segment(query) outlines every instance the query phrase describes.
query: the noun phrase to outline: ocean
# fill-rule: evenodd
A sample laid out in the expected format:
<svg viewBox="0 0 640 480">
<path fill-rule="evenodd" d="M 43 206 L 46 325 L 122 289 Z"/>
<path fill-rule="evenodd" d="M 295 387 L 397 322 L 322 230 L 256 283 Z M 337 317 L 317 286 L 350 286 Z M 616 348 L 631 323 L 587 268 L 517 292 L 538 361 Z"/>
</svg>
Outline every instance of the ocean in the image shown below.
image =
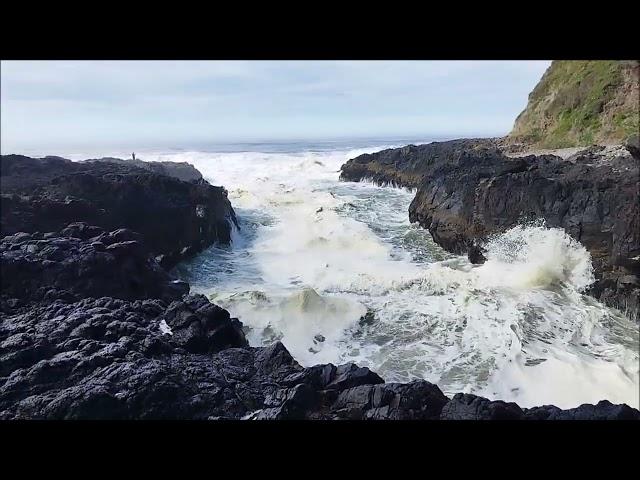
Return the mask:
<svg viewBox="0 0 640 480">
<path fill-rule="evenodd" d="M 543 223 L 520 225 L 488 241 L 485 265 L 471 265 L 465 257 L 449 254 L 433 242 L 429 232 L 408 221 L 408 207 L 415 192 L 406 189 L 338 181 L 340 166 L 352 157 L 410 143 L 425 143 L 431 139 L 397 139 L 386 141 L 361 141 L 254 143 L 215 145 L 192 149 L 151 150 L 135 152 L 140 160 L 190 162 L 213 184 L 225 186 L 239 221 L 231 246 L 214 246 L 174 268 L 174 274 L 190 283 L 192 292 L 204 294 L 243 322 L 250 345 L 259 346 L 281 340 L 301 365 L 354 362 L 372 369 L 390 383 L 424 379 L 438 384 L 445 394 L 465 392 L 517 403 L 524 407 L 547 404 L 568 408 L 605 399 L 639 408 L 639 325 L 583 293 L 594 280 L 589 252 L 560 229 L 547 228 Z M 109 151 L 61 155 L 75 160 L 104 156 L 130 157 L 130 152 Z"/>
</svg>

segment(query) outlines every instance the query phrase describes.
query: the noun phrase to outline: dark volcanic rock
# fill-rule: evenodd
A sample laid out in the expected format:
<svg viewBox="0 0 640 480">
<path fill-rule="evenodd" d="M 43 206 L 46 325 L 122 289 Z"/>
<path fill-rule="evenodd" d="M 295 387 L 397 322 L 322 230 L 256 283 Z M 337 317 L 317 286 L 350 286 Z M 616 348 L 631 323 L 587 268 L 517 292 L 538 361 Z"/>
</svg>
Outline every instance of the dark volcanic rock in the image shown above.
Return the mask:
<svg viewBox="0 0 640 480">
<path fill-rule="evenodd" d="M 123 159 L 111 157 L 102 157 L 104 158 L 85 160 L 88 162 L 102 162 L 113 163 L 138 167 L 160 174 L 173 177 L 183 181 L 199 183 L 203 180 L 202 174 L 192 165 L 186 162 L 167 162 L 144 161 L 138 159 L 134 160 L 130 159 Z"/>
<path fill-rule="evenodd" d="M 332 405 L 332 418 L 344 419 L 397 420 L 431 420 L 438 419 L 441 409 L 447 404 L 448 399 L 437 386 L 425 381 L 420 380 L 405 384 L 394 383 L 377 385 L 364 385 L 343 391 Z"/>
<path fill-rule="evenodd" d="M 19 233 L 0 239 L 0 265 L 2 296 L 24 304 L 31 301 L 75 300 L 87 297 L 111 296 L 124 299 L 157 298 L 168 300 L 178 299 L 190 290 L 188 285 L 171 277 L 149 254 L 139 234 L 126 229 L 106 232 L 99 228 L 81 223 L 73 223 L 58 233 L 39 234 Z"/>
<path fill-rule="evenodd" d="M 455 395 L 444 407 L 441 412 L 440 419 L 445 420 L 520 420 L 524 419 L 524 413 L 520 407 L 514 403 L 508 403 L 501 401 L 491 401 L 485 398 L 470 394 L 460 394 Z"/>
<path fill-rule="evenodd" d="M 208 300 L 197 296 L 190 296 L 169 306 L 161 300 L 138 300 L 133 302 L 106 297 L 85 299 L 71 304 L 59 302 L 38 306 L 25 313 L 4 318 L 0 328 L 0 418 L 206 418 L 211 415 L 240 415 L 247 410 L 233 386 L 246 380 L 246 388 L 258 389 L 248 381 L 256 373 L 252 350 L 230 348 L 221 358 L 211 354 L 232 347 L 248 347 L 237 323 L 231 320 L 226 311 L 216 308 L 202 308 Z M 172 332 L 163 334 L 160 324 L 172 324 Z M 176 317 L 191 318 L 189 322 L 176 323 Z M 252 402 L 249 392 L 246 396 L 248 405 Z M 196 323 L 199 329 L 191 328 Z"/>
<path fill-rule="evenodd" d="M 148 246 L 164 267 L 171 267 L 182 258 L 199 251 L 215 242 L 230 243 L 232 224 L 236 223 L 235 215 L 224 188 L 211 186 L 205 181 L 185 182 L 171 176 L 122 163 L 104 162 L 74 162 L 56 157 L 37 159 L 15 155 L 1 156 L 0 184 L 2 188 L 1 235 L 9 235 L 19 232 L 28 233 L 58 231 L 73 222 L 84 222 L 109 230 L 125 227 L 140 233 Z"/>
<path fill-rule="evenodd" d="M 485 252 L 483 248 L 476 244 L 472 244 L 469 248 L 467 253 L 469 261 L 473 264 L 482 264 L 486 261 L 486 257 L 484 255 Z"/>
<path fill-rule="evenodd" d="M 523 409 L 513 402 L 491 401 L 485 398 L 470 394 L 456 394 L 442 409 L 439 419 L 446 420 L 640 420 L 640 411 L 624 404 L 614 405 L 607 401 L 600 401 L 596 405 L 584 404 L 572 409 L 563 410 L 555 406 L 545 406 Z"/>
<path fill-rule="evenodd" d="M 380 183 L 389 183 L 417 188 L 417 193 L 409 208 L 409 219 L 428 229 L 437 243 L 451 252 L 464 254 L 491 234 L 503 231 L 524 221 L 544 218 L 548 227 L 562 227 L 589 250 L 593 260 L 597 281 L 591 293 L 606 302 L 637 315 L 640 292 L 640 194 L 639 161 L 622 148 L 612 153 L 600 148 L 587 149 L 565 160 L 552 154 L 511 158 L 504 155 L 493 140 L 456 140 L 387 150 L 354 158 L 342 166 L 341 180 L 357 181 L 367 178 Z"/>
<path fill-rule="evenodd" d="M 615 405 L 605 400 L 595 405 L 585 404 L 575 408 L 564 410 L 554 406 L 548 406 L 536 407 L 529 409 L 524 409 L 524 415 L 526 420 L 640 420 L 640 412 L 624 404 L 620 405 Z"/>
<path fill-rule="evenodd" d="M 381 184 L 389 184 L 413 188 L 417 188 L 421 186 L 426 170 L 447 163 L 458 163 L 470 157 L 488 159 L 497 154 L 498 150 L 494 143 L 488 140 L 480 139 L 462 139 L 448 142 L 437 142 L 427 145 L 409 145 L 401 148 L 389 149 L 370 154 L 363 154 L 350 160 L 341 167 L 340 179 L 348 181 L 359 181 L 365 179 Z"/>
<path fill-rule="evenodd" d="M 236 319 L 231 319 L 229 312 L 209 302 L 207 298 L 202 295 L 192 295 L 187 297 L 182 301 L 173 301 L 162 315 L 163 319 L 169 328 L 172 342 L 176 345 L 191 353 L 208 353 L 238 346 L 249 346 L 242 331 L 242 324 Z"/>
</svg>

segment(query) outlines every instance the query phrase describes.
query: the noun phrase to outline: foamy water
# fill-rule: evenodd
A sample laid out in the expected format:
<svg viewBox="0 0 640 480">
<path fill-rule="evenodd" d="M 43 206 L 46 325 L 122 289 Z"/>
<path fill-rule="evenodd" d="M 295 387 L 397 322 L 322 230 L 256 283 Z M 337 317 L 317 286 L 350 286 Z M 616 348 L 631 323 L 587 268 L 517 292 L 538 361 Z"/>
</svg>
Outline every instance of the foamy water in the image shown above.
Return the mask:
<svg viewBox="0 0 640 480">
<path fill-rule="evenodd" d="M 338 181 L 340 166 L 351 157 L 383 148 L 379 146 L 365 149 L 265 153 L 244 151 L 223 153 L 189 152 L 140 155 L 143 160 L 187 161 L 197 167 L 212 184 L 226 186 L 240 223 L 231 247 L 210 249 L 178 267 L 175 273 L 244 322 L 251 345 L 266 345 L 279 338 L 302 365 L 353 362 L 376 370 L 387 382 L 423 378 L 438 384 L 445 393 L 469 392 L 531 406 L 551 403 L 567 408 L 604 399 L 639 407 L 639 338 L 637 325 L 616 311 L 607 308 L 581 292 L 594 280 L 589 253 L 562 231 L 539 224 L 517 227 L 489 241 L 486 264 L 474 267 L 464 257 L 452 256 L 435 245 L 428 232 L 408 222 L 408 206 L 415 192 L 370 184 Z"/>
</svg>

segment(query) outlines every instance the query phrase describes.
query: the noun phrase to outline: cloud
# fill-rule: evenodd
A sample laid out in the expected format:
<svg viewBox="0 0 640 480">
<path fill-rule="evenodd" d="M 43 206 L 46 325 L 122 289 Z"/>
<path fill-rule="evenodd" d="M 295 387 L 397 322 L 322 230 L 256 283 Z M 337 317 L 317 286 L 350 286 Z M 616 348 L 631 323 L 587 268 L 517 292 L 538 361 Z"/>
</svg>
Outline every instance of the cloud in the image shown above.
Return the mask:
<svg viewBox="0 0 640 480">
<path fill-rule="evenodd" d="M 114 142 L 147 143 L 214 141 L 274 137 L 282 140 L 294 135 L 298 138 L 341 137 L 365 133 L 375 136 L 422 133 L 427 136 L 433 129 L 463 135 L 475 126 L 480 131 L 505 133 L 526 103 L 527 95 L 551 62 L 460 61 L 58 61 L 3 61 L 1 66 L 2 150 L 51 145 L 72 147 L 80 142 L 106 145 Z"/>
</svg>

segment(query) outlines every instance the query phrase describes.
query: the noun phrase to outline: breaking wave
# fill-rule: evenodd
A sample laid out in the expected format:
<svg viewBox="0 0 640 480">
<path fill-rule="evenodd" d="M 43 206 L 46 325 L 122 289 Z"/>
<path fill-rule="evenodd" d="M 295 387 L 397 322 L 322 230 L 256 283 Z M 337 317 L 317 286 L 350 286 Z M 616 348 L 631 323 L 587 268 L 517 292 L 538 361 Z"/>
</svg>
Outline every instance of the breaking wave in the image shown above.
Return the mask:
<svg viewBox="0 0 640 480">
<path fill-rule="evenodd" d="M 471 265 L 465 257 L 451 255 L 437 246 L 426 231 L 408 222 L 408 206 L 415 193 L 405 189 L 380 187 L 369 182 L 338 182 L 339 168 L 349 158 L 378 149 L 283 153 L 243 152 L 220 153 L 190 152 L 158 155 L 147 160 L 189 161 L 212 183 L 226 186 L 240 223 L 231 248 L 212 248 L 178 267 L 177 273 L 192 284 L 192 290 L 205 293 L 244 322 L 251 345 L 265 345 L 279 338 L 301 364 L 355 362 L 373 369 L 390 382 L 423 378 L 436 383 L 448 394 L 463 391 L 516 402 L 523 406 L 551 403 L 567 408 L 604 399 L 639 407 L 639 379 L 638 326 L 619 312 L 605 307 L 583 292 L 594 280 L 589 252 L 561 229 L 548 228 L 542 223 L 517 226 L 490 239 L 485 246 L 487 261 L 482 265 Z"/>
</svg>

